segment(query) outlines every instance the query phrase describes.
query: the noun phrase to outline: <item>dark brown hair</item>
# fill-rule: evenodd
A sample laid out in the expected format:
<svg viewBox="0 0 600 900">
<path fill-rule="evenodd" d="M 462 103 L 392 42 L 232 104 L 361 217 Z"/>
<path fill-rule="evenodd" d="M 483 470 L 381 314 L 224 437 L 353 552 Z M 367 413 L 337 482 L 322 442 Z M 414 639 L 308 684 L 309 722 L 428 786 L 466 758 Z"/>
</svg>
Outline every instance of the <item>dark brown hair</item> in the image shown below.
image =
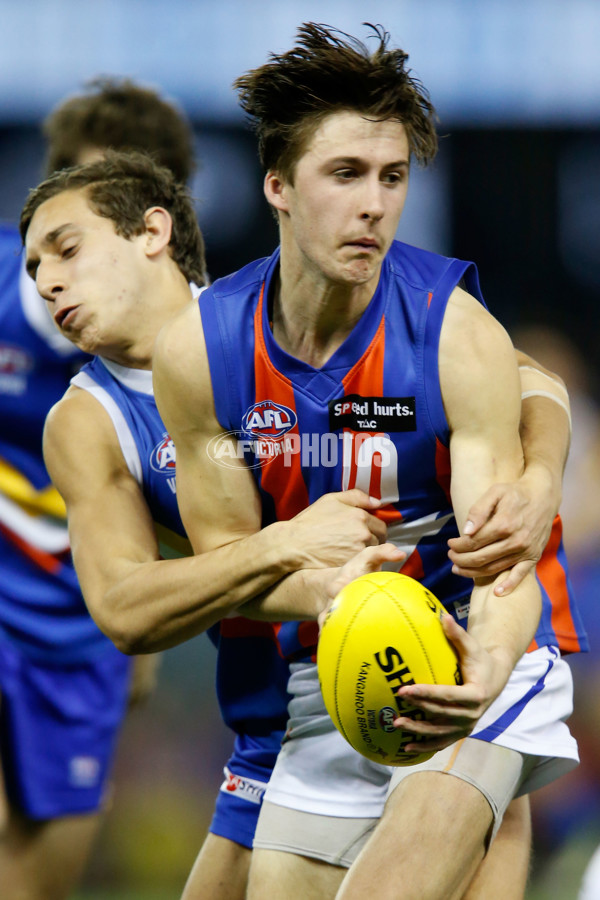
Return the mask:
<svg viewBox="0 0 600 900">
<path fill-rule="evenodd" d="M 179 181 L 187 182 L 195 169 L 193 134 L 191 127 L 184 115 L 174 104 L 165 100 L 154 90 L 136 84 L 129 79 L 99 78 L 86 83 L 84 92 L 62 101 L 45 119 L 42 129 L 48 145 L 45 164 L 46 174 L 75 165 L 80 152 L 87 149 L 141 150 L 147 152 L 161 165 L 167 166 Z"/>
<path fill-rule="evenodd" d="M 437 137 L 435 129 L 435 112 L 427 92 L 406 66 L 408 55 L 399 49 L 388 49 L 389 35 L 382 27 L 367 24 L 378 44 L 373 51 L 357 39 L 324 25 L 306 22 L 299 28 L 297 46 L 282 55 L 271 54 L 269 62 L 237 79 L 233 84 L 239 94 L 241 106 L 250 117 L 258 138 L 261 163 L 266 171 L 276 171 L 289 181 L 293 180 L 294 167 L 324 117 L 337 111 L 352 110 L 375 120 L 395 119 L 404 125 L 412 155 L 424 166 L 433 159 L 437 150 Z"/>
<path fill-rule="evenodd" d="M 205 259 L 204 242 L 196 217 L 192 201 L 186 187 L 177 180 L 168 168 L 157 165 L 147 154 L 136 152 L 121 153 L 108 150 L 105 157 L 98 161 L 57 171 L 30 192 L 20 217 L 20 233 L 24 243 L 32 217 L 40 205 L 64 191 L 85 189 L 89 205 L 97 215 L 110 219 L 119 235 L 128 239 L 145 231 L 144 214 L 151 207 L 158 206 L 168 210 L 172 220 L 172 233 L 169 246 L 172 257 L 187 280 L 202 285 L 205 281 Z"/>
</svg>

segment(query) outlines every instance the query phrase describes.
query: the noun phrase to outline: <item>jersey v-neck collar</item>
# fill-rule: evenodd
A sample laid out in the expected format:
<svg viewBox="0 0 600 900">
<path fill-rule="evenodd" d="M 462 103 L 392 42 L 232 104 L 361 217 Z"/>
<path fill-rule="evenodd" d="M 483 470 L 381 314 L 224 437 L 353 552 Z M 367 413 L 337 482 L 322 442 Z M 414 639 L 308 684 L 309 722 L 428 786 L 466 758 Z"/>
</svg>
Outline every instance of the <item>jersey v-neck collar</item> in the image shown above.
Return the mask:
<svg viewBox="0 0 600 900">
<path fill-rule="evenodd" d="M 278 252 L 273 258 L 265 276 L 263 287 L 262 320 L 261 324 L 263 341 L 269 358 L 275 369 L 284 374 L 299 388 L 322 399 L 326 399 L 338 390 L 341 378 L 361 359 L 376 335 L 384 310 L 389 280 L 388 266 L 385 259 L 382 266 L 378 285 L 372 298 L 355 326 L 336 351 L 322 367 L 316 368 L 286 352 L 275 340 L 269 322 L 269 298 L 273 282 L 279 263 Z"/>
</svg>

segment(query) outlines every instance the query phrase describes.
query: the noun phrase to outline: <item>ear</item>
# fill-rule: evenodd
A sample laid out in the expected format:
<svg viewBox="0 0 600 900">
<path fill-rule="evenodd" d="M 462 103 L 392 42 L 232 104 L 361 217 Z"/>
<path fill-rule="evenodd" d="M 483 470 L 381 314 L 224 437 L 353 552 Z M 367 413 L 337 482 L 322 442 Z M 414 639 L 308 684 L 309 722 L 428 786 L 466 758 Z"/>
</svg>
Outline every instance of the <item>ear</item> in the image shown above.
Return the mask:
<svg viewBox="0 0 600 900">
<path fill-rule="evenodd" d="M 288 186 L 287 182 L 276 172 L 270 170 L 266 175 L 264 181 L 264 193 L 266 198 L 270 205 L 280 212 L 289 212 L 287 196 Z"/>
<path fill-rule="evenodd" d="M 144 214 L 144 221 L 146 226 L 145 237 L 145 251 L 147 256 L 152 257 L 158 256 L 169 244 L 172 232 L 172 220 L 170 215 L 166 209 L 157 206 L 149 208 Z"/>
</svg>

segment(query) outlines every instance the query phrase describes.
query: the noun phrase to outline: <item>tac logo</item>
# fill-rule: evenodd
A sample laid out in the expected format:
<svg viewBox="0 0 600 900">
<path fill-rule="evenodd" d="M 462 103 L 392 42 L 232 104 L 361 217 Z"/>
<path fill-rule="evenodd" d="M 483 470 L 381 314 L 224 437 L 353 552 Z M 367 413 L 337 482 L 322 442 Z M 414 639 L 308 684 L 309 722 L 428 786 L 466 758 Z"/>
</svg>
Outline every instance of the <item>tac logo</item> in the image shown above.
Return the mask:
<svg viewBox="0 0 600 900">
<path fill-rule="evenodd" d="M 296 414 L 290 409 L 271 400 L 265 400 L 250 407 L 245 414 L 242 421 L 242 429 L 245 433 L 257 438 L 262 438 L 268 440 L 278 440 L 293 428 L 297 420 Z"/>
<path fill-rule="evenodd" d="M 175 446 L 170 436 L 165 432 L 162 439 L 154 448 L 151 454 L 150 463 L 153 470 L 171 476 L 175 475 L 176 459 L 176 455 Z"/>
<path fill-rule="evenodd" d="M 393 722 L 397 715 L 393 708 L 389 707 L 383 707 L 379 712 L 379 724 L 382 730 L 387 733 L 391 733 L 396 730 Z"/>
</svg>

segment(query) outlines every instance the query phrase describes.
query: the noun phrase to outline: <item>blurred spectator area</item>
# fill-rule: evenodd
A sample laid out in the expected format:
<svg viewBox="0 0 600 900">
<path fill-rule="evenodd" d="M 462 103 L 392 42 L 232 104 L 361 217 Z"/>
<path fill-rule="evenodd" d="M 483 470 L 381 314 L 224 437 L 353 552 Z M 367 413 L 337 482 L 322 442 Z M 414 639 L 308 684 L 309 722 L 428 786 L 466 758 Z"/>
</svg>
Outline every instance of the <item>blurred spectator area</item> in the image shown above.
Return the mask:
<svg viewBox="0 0 600 900">
<path fill-rule="evenodd" d="M 600 128 L 541 129 L 453 127 L 442 122 L 440 155 L 429 170 L 415 170 L 399 238 L 434 250 L 477 261 L 487 305 L 510 331 L 539 323 L 555 328 L 575 344 L 587 360 L 591 393 L 598 393 L 598 355 L 596 351 L 600 303 Z M 252 134 L 243 123 L 224 125 L 195 121 L 199 168 L 191 188 L 207 244 L 209 271 L 213 279 L 234 270 L 258 256 L 269 254 L 277 241 L 276 224 L 262 196 L 262 178 Z M 42 175 L 43 147 L 36 125 L 5 125 L 0 130 L 0 220 L 15 220 L 28 189 L 37 183 Z"/>
</svg>

